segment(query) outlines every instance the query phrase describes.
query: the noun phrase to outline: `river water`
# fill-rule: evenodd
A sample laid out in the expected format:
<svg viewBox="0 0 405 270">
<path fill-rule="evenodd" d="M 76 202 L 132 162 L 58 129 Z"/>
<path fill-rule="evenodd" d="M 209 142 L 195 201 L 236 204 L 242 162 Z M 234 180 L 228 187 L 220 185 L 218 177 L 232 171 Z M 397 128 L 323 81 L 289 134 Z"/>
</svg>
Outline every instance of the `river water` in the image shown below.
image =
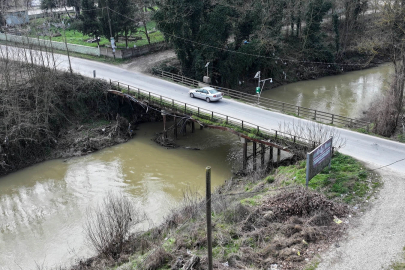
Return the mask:
<svg viewBox="0 0 405 270">
<path fill-rule="evenodd" d="M 150 140 L 154 133 L 162 129 L 162 123 L 148 123 L 141 125 L 134 139 L 126 143 L 109 148 L 87 156 L 63 160 L 54 160 L 42 163 L 0 178 L 0 270 L 36 269 L 36 265 L 53 266 L 68 265 L 77 259 L 89 257 L 93 253 L 85 243 L 83 227 L 87 209 L 96 206 L 109 191 L 121 192 L 131 197 L 136 204 L 146 210 L 149 216 L 156 224 L 161 222 L 170 209 L 181 199 L 183 190 L 190 187 L 204 194 L 205 178 L 205 166 L 212 166 L 212 175 L 213 187 L 219 186 L 232 176 L 233 158 L 241 149 L 239 139 L 234 135 L 216 130 L 199 130 L 185 137 L 179 136 L 178 143 L 182 146 L 196 147 L 202 149 L 198 151 L 181 148 L 169 150 L 159 146 Z M 388 64 L 379 67 L 316 80 L 295 83 L 264 91 L 263 96 L 306 107 L 314 108 L 350 117 L 359 117 L 375 95 L 382 91 L 392 69 Z"/>
<path fill-rule="evenodd" d="M 4 177 L 0 179 L 0 269 L 34 269 L 36 264 L 48 266 L 65 265 L 75 259 L 90 256 L 91 252 L 84 241 L 83 225 L 86 209 L 99 203 L 108 191 L 116 191 L 131 196 L 135 203 L 146 211 L 155 224 L 159 223 L 168 212 L 181 198 L 184 190 L 189 187 L 205 195 L 205 169 L 208 165 L 212 167 L 212 182 L 213 188 L 220 185 L 232 176 L 231 165 L 232 153 L 241 150 L 238 137 L 229 133 L 216 130 L 198 130 L 193 134 L 189 134 L 185 137 L 179 136 L 178 143 L 184 146 L 196 147 L 202 150 L 189 150 L 184 148 L 166 149 L 150 141 L 154 133 L 162 129 L 163 123 L 148 123 L 141 125 L 134 139 L 126 143 L 109 148 L 87 156 L 63 160 L 53 160 L 36 165 Z"/>
<path fill-rule="evenodd" d="M 376 94 L 382 92 L 388 84 L 393 68 L 391 64 L 385 64 L 377 67 L 364 70 L 348 72 L 340 75 L 324 77 L 316 80 L 311 80 L 298 82 L 285 85 L 272 89 L 267 83 L 261 96 L 300 106 L 353 118 L 363 117 L 363 112 L 368 109 L 371 102 Z"/>
</svg>

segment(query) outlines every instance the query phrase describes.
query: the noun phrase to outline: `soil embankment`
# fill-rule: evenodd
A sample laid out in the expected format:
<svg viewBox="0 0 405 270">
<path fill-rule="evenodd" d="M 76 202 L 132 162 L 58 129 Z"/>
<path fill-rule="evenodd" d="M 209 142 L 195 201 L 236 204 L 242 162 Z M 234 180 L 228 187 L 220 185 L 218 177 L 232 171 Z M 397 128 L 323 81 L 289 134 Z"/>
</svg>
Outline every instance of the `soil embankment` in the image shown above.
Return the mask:
<svg viewBox="0 0 405 270">
<path fill-rule="evenodd" d="M 159 116 L 154 115 L 154 111 L 145 114 L 143 108 L 131 105 L 127 100 L 106 93 L 110 86 L 105 81 L 86 78 L 80 75 L 57 71 L 49 68 L 7 61 L 1 63 L 0 82 L 0 104 L 2 108 L 0 115 L 0 176 L 48 159 L 63 158 L 88 154 L 103 148 L 127 141 L 135 134 L 136 126 L 140 121 L 149 121 Z"/>
</svg>

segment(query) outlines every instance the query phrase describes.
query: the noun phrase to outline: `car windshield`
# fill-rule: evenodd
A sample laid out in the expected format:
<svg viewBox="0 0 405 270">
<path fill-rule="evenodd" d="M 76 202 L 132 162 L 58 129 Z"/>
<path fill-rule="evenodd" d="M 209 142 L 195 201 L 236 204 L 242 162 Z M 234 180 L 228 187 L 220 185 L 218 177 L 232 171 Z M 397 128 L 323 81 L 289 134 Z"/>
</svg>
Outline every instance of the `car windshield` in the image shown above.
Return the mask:
<svg viewBox="0 0 405 270">
<path fill-rule="evenodd" d="M 210 89 L 209 92 L 212 94 L 220 93 L 218 91 L 214 89 Z"/>
</svg>

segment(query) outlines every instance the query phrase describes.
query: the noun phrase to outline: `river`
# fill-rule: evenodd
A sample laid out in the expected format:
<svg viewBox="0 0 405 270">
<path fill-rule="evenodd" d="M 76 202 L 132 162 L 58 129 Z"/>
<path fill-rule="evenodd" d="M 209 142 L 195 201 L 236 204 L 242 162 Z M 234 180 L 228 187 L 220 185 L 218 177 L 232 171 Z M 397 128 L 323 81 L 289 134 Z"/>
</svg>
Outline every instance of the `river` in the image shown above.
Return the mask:
<svg viewBox="0 0 405 270">
<path fill-rule="evenodd" d="M 105 149 L 87 156 L 68 159 L 47 161 L 1 178 L 0 179 L 0 270 L 35 269 L 37 264 L 48 267 L 69 265 L 75 260 L 94 255 L 85 242 L 83 227 L 87 209 L 97 206 L 108 191 L 120 192 L 131 197 L 136 204 L 146 210 L 150 218 L 157 224 L 163 220 L 169 209 L 175 206 L 182 197 L 182 192 L 190 186 L 204 194 L 205 176 L 205 166 L 212 166 L 213 189 L 232 176 L 233 158 L 241 149 L 238 137 L 229 133 L 216 130 L 198 130 L 193 134 L 188 133 L 186 137 L 179 136 L 178 142 L 182 147 L 175 149 L 166 149 L 155 144 L 151 139 L 154 133 L 162 129 L 162 123 L 147 123 L 140 126 L 134 139 L 126 143 Z M 323 78 L 318 80 L 294 83 L 265 91 L 263 96 L 306 107 L 314 108 L 350 117 L 357 117 L 361 115 L 375 95 L 383 90 L 391 69 L 391 65 L 383 65 L 376 68 Z M 199 151 L 185 149 L 184 146 L 201 148 Z"/>
<path fill-rule="evenodd" d="M 68 159 L 47 161 L 9 175 L 0 179 L 0 269 L 35 269 L 36 264 L 48 266 L 67 265 L 76 259 L 86 257 L 92 254 L 85 242 L 83 228 L 84 218 L 88 208 L 96 206 L 109 191 L 121 192 L 130 196 L 137 205 L 144 209 L 155 224 L 161 222 L 170 209 L 182 198 L 183 191 L 189 187 L 205 195 L 205 169 L 208 165 L 212 167 L 212 184 L 214 189 L 232 176 L 231 169 L 232 153 L 241 150 L 238 137 L 229 133 L 216 130 L 198 130 L 193 134 L 189 134 L 185 137 L 179 136 L 178 143 L 182 146 L 198 147 L 202 150 L 189 150 L 184 148 L 166 149 L 151 141 L 154 133 L 162 129 L 163 123 L 147 123 L 140 126 L 134 139 L 126 143 L 109 148 L 87 156 Z"/>
<path fill-rule="evenodd" d="M 392 64 L 386 64 L 373 68 L 345 73 L 340 75 L 324 77 L 316 80 L 311 80 L 298 82 L 285 85 L 272 89 L 267 82 L 261 96 L 292 104 L 303 107 L 315 109 L 352 118 L 357 118 L 362 117 L 364 112 L 368 109 L 373 99 L 378 93 L 382 92 L 389 83 L 390 75 L 393 70 Z"/>
</svg>

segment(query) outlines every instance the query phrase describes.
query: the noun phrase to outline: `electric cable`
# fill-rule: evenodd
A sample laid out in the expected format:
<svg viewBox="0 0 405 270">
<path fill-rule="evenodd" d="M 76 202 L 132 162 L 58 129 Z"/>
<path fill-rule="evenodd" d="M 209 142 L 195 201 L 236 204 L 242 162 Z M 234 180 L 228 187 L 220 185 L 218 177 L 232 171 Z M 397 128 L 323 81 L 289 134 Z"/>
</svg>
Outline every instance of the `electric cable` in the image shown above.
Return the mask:
<svg viewBox="0 0 405 270">
<path fill-rule="evenodd" d="M 272 57 L 263 55 L 259 55 L 247 53 L 236 51 L 230 50 L 226 48 L 223 48 L 207 44 L 195 41 L 182 37 L 177 36 L 166 32 L 161 31 L 159 31 L 165 35 L 170 36 L 174 38 L 184 40 L 184 41 L 203 46 L 211 48 L 222 51 L 238 54 L 255 57 L 259 58 L 263 58 L 277 61 L 277 60 L 281 61 L 298 63 L 302 63 L 319 64 L 325 65 L 354 66 L 363 66 L 363 67 L 368 65 L 368 63 L 360 64 L 347 64 L 332 62 L 309 61 L 304 60 L 288 59 L 276 57 Z M 108 7 L 107 7 L 109 10 L 126 18 L 132 21 L 137 22 L 139 21 L 137 21 L 112 9 Z M 283 62 L 283 64 L 287 64 L 285 63 Z"/>
</svg>

